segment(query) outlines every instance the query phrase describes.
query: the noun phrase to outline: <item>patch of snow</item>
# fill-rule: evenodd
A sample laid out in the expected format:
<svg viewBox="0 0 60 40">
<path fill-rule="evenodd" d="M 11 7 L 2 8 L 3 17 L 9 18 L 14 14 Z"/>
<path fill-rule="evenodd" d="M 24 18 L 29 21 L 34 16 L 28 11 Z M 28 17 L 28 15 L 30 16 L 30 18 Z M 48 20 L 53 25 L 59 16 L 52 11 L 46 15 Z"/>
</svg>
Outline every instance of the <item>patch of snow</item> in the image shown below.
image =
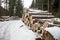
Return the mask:
<svg viewBox="0 0 60 40">
<path fill-rule="evenodd" d="M 0 22 L 1 26 L 0 24 L 0 38 L 4 38 L 4 40 L 35 40 L 36 36 L 36 35 L 33 31 L 29 30 L 29 28 L 21 21 L 23 20 L 11 20 L 13 21 L 8 21 Z"/>
<path fill-rule="evenodd" d="M 5 5 L 3 2 L 1 5 L 4 9 Z"/>
<path fill-rule="evenodd" d="M 1 5 L 3 8 L 8 10 L 9 6 L 9 0 L 7 0 L 7 2 L 6 4 L 6 0 L 1 0 Z M 7 7 L 7 8 L 6 9 L 6 7 Z"/>
<path fill-rule="evenodd" d="M 0 22 L 0 38 L 4 38 L 4 35 L 7 28 L 10 23 L 4 22 Z"/>
<path fill-rule="evenodd" d="M 1 4 L 1 6 L 5 9 L 8 9 L 9 8 L 9 4 L 7 2 L 6 4 L 4 0 Z M 8 8 L 6 8 L 6 7 L 7 7 Z"/>
<path fill-rule="evenodd" d="M 39 13 L 44 12 L 48 13 L 48 11 L 46 11 L 35 9 L 29 9 L 29 11 L 34 12 L 41 12 Z"/>
<path fill-rule="evenodd" d="M 58 22 L 60 22 L 60 18 L 54 18 L 52 19 Z"/>
<path fill-rule="evenodd" d="M 60 27 L 48 27 L 50 28 L 45 28 L 45 30 L 51 33 L 51 36 L 52 34 L 54 38 L 60 40 Z"/>
<path fill-rule="evenodd" d="M 29 9 L 29 11 L 37 12 L 41 12 L 42 10 L 33 9 Z"/>
<path fill-rule="evenodd" d="M 55 25 L 51 22 L 47 22 L 48 24 L 53 25 Z"/>
<path fill-rule="evenodd" d="M 18 23 L 16 22 L 16 24 L 14 24 L 14 25 L 13 24 L 11 25 L 12 28 L 11 28 L 11 40 L 35 40 L 35 34 L 32 31 L 27 28 L 27 26 L 23 24 L 23 22 L 20 21 L 20 22 L 18 22 Z M 23 27 L 20 28 L 21 25 L 23 25 Z M 20 24 L 18 25 L 18 24 Z M 13 26 L 12 26 L 13 25 Z"/>
</svg>

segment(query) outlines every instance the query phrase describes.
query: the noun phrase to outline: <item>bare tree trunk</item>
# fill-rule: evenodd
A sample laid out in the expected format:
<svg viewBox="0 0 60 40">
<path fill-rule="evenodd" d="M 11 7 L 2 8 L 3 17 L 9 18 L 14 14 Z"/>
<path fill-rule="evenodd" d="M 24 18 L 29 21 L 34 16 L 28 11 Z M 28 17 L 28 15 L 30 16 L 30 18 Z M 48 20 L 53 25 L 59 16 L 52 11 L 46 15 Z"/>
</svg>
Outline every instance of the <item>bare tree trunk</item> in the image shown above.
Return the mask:
<svg viewBox="0 0 60 40">
<path fill-rule="evenodd" d="M 49 0 L 48 1 L 48 12 L 49 10 Z"/>
<path fill-rule="evenodd" d="M 1 0 L 0 1 L 0 7 L 1 5 Z"/>
<path fill-rule="evenodd" d="M 6 1 L 6 10 L 7 8 L 7 0 Z"/>
<path fill-rule="evenodd" d="M 1 0 L 0 1 L 0 7 L 1 5 Z M 1 12 L 0 15 L 1 17 Z M 1 7 L 0 9 L 1 11 Z"/>
<path fill-rule="evenodd" d="M 42 2 L 42 11 L 43 9 L 43 0 Z"/>
</svg>

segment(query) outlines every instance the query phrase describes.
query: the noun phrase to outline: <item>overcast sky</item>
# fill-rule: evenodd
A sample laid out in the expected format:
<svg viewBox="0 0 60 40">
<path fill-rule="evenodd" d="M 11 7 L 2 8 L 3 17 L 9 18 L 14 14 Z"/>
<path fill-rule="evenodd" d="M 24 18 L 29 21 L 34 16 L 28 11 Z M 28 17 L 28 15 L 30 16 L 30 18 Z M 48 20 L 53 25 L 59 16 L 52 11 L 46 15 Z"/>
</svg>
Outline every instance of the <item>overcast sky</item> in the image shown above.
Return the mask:
<svg viewBox="0 0 60 40">
<path fill-rule="evenodd" d="M 24 8 L 29 8 L 31 5 L 33 0 L 22 0 L 23 2 Z"/>
<path fill-rule="evenodd" d="M 22 0 L 24 8 L 29 8 L 31 5 L 33 0 Z M 3 2 L 1 5 L 3 8 L 7 5 Z M 1 0 L 3 1 L 5 0 Z"/>
</svg>

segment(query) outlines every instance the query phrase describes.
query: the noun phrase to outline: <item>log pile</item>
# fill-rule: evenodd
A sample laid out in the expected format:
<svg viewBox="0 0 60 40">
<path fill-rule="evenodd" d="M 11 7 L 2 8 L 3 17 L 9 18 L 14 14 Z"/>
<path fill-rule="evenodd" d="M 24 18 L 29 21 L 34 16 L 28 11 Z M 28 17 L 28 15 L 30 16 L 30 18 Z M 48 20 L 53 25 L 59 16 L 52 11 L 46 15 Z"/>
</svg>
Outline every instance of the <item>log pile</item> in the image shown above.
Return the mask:
<svg viewBox="0 0 60 40">
<path fill-rule="evenodd" d="M 23 10 L 23 20 L 26 25 L 30 26 L 30 27 L 32 27 L 32 29 L 35 29 L 36 30 L 36 27 L 38 27 L 38 24 L 40 24 L 40 26 L 48 26 L 47 23 L 44 24 L 44 23 L 46 20 L 42 20 L 42 19 L 51 19 L 51 18 L 54 18 L 54 16 L 52 15 L 52 13 L 49 13 L 48 11 L 42 11 L 42 10 L 38 10 L 38 12 L 37 11 L 31 10 L 30 9 L 27 9 L 26 8 Z M 43 25 L 41 25 L 41 23 L 40 22 L 43 21 Z M 38 22 L 39 21 L 39 22 Z"/>
<path fill-rule="evenodd" d="M 42 40 L 54 40 L 54 38 L 50 35 L 52 34 L 50 34 L 44 30 L 46 27 L 50 27 L 48 26 L 52 24 L 50 23 L 55 23 L 53 22 L 55 21 L 50 19 L 54 18 L 54 14 L 53 16 L 52 13 L 47 12 L 49 11 L 44 11 L 40 10 L 40 12 L 32 11 L 31 11 L 28 9 L 24 9 L 23 12 L 23 17 L 22 17 L 25 24 L 29 26 L 34 32 L 38 32 L 36 33 L 40 35 L 41 33 L 43 35 Z M 48 34 L 48 38 L 47 35 L 46 34 Z M 36 39 L 38 40 L 38 38 Z M 50 37 L 50 38 L 49 39 L 49 37 Z M 39 37 L 39 39 L 40 39 L 40 38 Z"/>
<path fill-rule="evenodd" d="M 9 21 L 9 19 L 7 19 L 11 16 L 1 16 L 0 19 L 0 21 Z"/>
</svg>

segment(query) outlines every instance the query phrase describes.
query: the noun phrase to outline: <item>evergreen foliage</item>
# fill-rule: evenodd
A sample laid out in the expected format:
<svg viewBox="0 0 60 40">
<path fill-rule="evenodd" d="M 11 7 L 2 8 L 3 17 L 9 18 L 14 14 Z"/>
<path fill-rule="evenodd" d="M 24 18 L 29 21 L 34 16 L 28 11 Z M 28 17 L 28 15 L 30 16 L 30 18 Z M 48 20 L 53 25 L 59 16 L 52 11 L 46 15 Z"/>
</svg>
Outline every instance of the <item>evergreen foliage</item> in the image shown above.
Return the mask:
<svg viewBox="0 0 60 40">
<path fill-rule="evenodd" d="M 14 8 L 16 0 L 9 0 L 9 15 L 12 16 L 13 16 L 14 12 Z"/>
<path fill-rule="evenodd" d="M 5 16 L 9 15 L 8 12 L 9 14 L 8 10 L 5 9 L 0 6 L 0 16 Z"/>
<path fill-rule="evenodd" d="M 21 0 L 9 0 L 9 15 L 12 16 L 17 16 L 22 17 L 22 14 L 23 8 Z"/>
<path fill-rule="evenodd" d="M 32 4 L 31 8 L 35 8 L 43 10 L 49 10 L 47 11 L 54 13 L 52 14 L 56 16 L 54 17 L 60 17 L 60 0 L 36 0 L 36 3 L 32 2 L 34 3 Z"/>
<path fill-rule="evenodd" d="M 22 5 L 21 0 L 19 0 L 17 1 L 16 10 L 16 15 L 20 17 L 22 17 L 23 10 L 23 6 Z"/>
</svg>

